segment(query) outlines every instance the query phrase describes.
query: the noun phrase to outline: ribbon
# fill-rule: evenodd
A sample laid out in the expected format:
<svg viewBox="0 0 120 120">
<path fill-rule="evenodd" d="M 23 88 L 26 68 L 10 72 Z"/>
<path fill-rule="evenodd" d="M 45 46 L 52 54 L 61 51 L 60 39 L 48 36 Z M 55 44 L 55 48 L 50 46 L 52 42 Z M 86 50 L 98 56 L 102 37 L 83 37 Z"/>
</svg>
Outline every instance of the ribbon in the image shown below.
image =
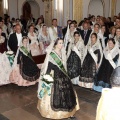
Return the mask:
<svg viewBox="0 0 120 120">
<path fill-rule="evenodd" d="M 40 92 L 39 93 L 39 97 L 42 98 L 44 97 L 44 95 L 48 94 L 50 97 L 51 93 L 51 88 L 52 84 L 48 84 L 44 82 L 43 82 L 41 86 L 42 88 Z"/>
</svg>

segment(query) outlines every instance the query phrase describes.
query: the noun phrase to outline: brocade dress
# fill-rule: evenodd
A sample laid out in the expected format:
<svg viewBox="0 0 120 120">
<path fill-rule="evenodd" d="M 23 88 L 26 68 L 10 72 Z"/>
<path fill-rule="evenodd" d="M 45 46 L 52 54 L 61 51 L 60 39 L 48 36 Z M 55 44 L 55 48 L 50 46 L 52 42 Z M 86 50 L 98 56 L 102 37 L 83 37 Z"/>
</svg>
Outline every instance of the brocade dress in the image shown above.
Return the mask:
<svg viewBox="0 0 120 120">
<path fill-rule="evenodd" d="M 15 62 L 14 65 L 13 70 L 10 77 L 11 82 L 17 84 L 19 86 L 27 86 L 34 85 L 37 81 L 38 83 L 38 79 L 40 75 L 40 69 L 38 68 L 36 64 L 32 58 L 31 53 L 30 55 L 30 51 L 29 53 L 26 48 L 22 46 L 19 51 L 18 54 L 15 59 L 17 59 L 13 62 Z M 16 63 L 17 61 L 17 65 Z"/>
<path fill-rule="evenodd" d="M 101 46 L 97 41 L 95 44 L 91 46 L 90 44 L 87 49 L 87 54 L 84 59 L 81 69 L 80 77 L 79 81 L 79 85 L 82 87 L 89 88 L 93 88 L 94 80 L 94 78 L 96 74 L 97 70 L 96 65 L 98 64 L 100 65 L 101 60 L 101 56 L 102 56 L 101 52 L 100 48 L 101 50 Z"/>
<path fill-rule="evenodd" d="M 48 84 L 45 82 L 41 80 L 39 81 L 38 96 L 39 100 L 38 101 L 38 105 L 37 107 L 41 115 L 46 118 L 55 119 L 60 119 L 67 118 L 73 116 L 78 109 L 79 109 L 78 100 L 75 92 L 73 89 L 73 87 L 70 78 L 69 78 L 62 62 L 62 60 L 53 50 L 48 57 L 47 55 L 48 62 L 46 74 L 50 74 L 52 71 L 53 75 L 54 81 L 52 84 Z"/>
</svg>

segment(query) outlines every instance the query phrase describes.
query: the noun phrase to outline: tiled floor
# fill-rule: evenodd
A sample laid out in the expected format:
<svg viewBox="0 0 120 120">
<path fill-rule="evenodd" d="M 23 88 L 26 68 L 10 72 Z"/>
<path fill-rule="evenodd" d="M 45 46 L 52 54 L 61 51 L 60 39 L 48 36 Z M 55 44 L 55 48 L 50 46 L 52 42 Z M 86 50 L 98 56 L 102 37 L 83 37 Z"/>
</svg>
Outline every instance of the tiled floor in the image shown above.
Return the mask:
<svg viewBox="0 0 120 120">
<path fill-rule="evenodd" d="M 37 105 L 37 85 L 29 87 L 19 87 L 15 85 L 11 84 L 10 85 L 2 86 L 0 86 L 0 120 L 47 120 L 49 119 L 42 118 L 36 107 Z M 77 112 L 76 112 L 75 116 L 77 119 L 78 120 L 95 120 L 96 110 L 97 104 L 100 97 L 100 93 L 99 93 L 86 89 L 76 86 L 74 86 L 74 87 L 77 92 L 79 100 L 80 106 L 81 109 Z"/>
</svg>

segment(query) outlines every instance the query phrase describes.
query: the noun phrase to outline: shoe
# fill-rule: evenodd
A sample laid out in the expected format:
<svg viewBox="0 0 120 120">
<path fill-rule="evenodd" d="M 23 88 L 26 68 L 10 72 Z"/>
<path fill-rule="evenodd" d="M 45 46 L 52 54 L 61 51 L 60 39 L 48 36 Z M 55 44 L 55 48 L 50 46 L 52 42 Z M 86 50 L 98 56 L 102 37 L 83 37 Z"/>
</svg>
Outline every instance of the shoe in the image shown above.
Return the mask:
<svg viewBox="0 0 120 120">
<path fill-rule="evenodd" d="M 76 117 L 72 116 L 74 117 L 69 117 L 68 120 L 77 120 Z"/>
</svg>

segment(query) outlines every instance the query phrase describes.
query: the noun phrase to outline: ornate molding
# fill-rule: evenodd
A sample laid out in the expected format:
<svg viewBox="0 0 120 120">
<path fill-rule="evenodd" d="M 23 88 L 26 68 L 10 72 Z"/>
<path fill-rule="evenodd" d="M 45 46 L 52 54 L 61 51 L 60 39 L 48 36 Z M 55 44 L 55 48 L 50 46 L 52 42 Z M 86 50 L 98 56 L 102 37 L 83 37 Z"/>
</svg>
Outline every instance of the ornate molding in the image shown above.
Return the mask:
<svg viewBox="0 0 120 120">
<path fill-rule="evenodd" d="M 82 20 L 83 14 L 83 0 L 73 0 L 73 19 L 77 21 L 78 23 Z"/>
</svg>

